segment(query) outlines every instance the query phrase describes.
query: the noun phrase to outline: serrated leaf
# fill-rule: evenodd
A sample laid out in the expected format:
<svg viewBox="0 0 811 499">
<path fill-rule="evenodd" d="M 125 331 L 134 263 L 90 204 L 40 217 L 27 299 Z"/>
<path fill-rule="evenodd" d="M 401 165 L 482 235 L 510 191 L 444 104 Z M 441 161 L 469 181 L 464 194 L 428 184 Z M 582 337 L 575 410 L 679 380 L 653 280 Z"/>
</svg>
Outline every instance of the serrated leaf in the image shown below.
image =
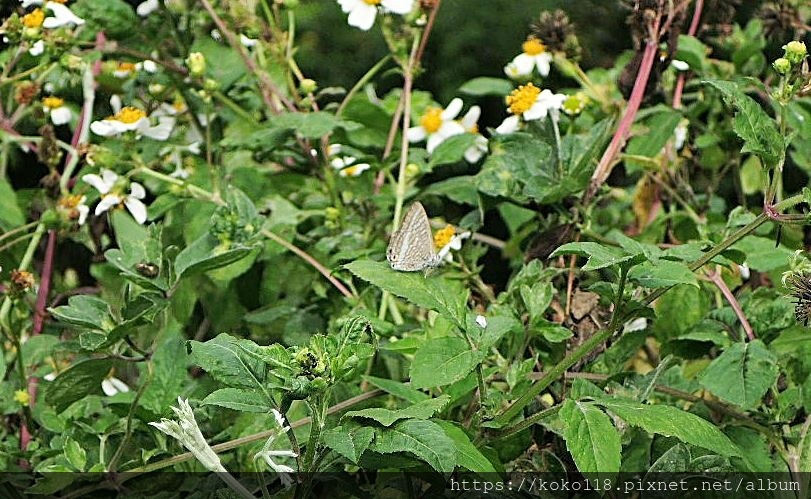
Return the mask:
<svg viewBox="0 0 811 499">
<path fill-rule="evenodd" d="M 746 343 L 736 343 L 729 347 L 702 372 L 699 378 L 700 384 L 717 396 L 739 406 L 744 410 L 749 410 L 758 407 L 767 390 L 776 382 L 779 371 L 775 355 L 768 350 L 761 340 L 756 340 Z"/>
<path fill-rule="evenodd" d="M 367 426 L 362 426 L 355 424 L 349 424 L 332 428 L 322 433 L 324 444 L 352 462 L 356 464 L 365 450 L 370 446 L 375 433 L 374 428 Z"/>
<path fill-rule="evenodd" d="M 466 293 L 453 288 L 444 279 L 427 277 L 418 272 L 406 273 L 392 270 L 387 263 L 368 260 L 359 260 L 343 266 L 355 275 L 372 284 L 395 295 L 403 298 L 418 306 L 436 311 L 455 322 L 458 326 L 462 327 L 464 323 L 464 313 L 466 298 Z"/>
<path fill-rule="evenodd" d="M 115 323 L 111 315 L 107 302 L 94 296 L 86 295 L 76 295 L 68 298 L 68 305 L 58 307 L 49 309 L 49 312 L 60 321 L 71 325 L 108 332 L 115 327 Z"/>
<path fill-rule="evenodd" d="M 193 361 L 214 378 L 229 386 L 259 390 L 267 395 L 264 386 L 267 376 L 267 366 L 262 357 L 263 349 L 250 340 L 236 338 L 224 333 L 204 343 L 189 340 L 188 344 Z"/>
<path fill-rule="evenodd" d="M 68 437 L 65 443 L 64 448 L 65 456 L 69 463 L 78 471 L 84 471 L 87 463 L 87 457 L 85 449 L 80 446 L 78 442 Z"/>
<path fill-rule="evenodd" d="M 774 121 L 755 100 L 746 95 L 734 82 L 715 80 L 704 81 L 722 93 L 726 103 L 737 110 L 733 122 L 733 130 L 745 142 L 741 152 L 750 152 L 760 157 L 768 167 L 775 167 L 785 153 L 785 141 Z"/>
<path fill-rule="evenodd" d="M 202 400 L 201 405 L 214 405 L 242 412 L 259 413 L 269 413 L 273 408 L 272 401 L 267 398 L 264 394 L 256 390 L 248 389 L 228 388 L 225 388 L 214 391 Z"/>
<path fill-rule="evenodd" d="M 620 468 L 621 443 L 619 433 L 607 415 L 593 404 L 567 399 L 562 405 L 559 414 L 565 425 L 563 433 L 567 448 L 571 454 L 580 472 L 587 473 L 596 472 L 613 474 L 618 472 Z"/>
<path fill-rule="evenodd" d="M 400 453 L 409 453 L 423 460 L 436 470 L 443 473 L 454 471 L 457 459 L 456 447 L 453 441 L 437 423 L 425 420 L 404 420 L 388 428 L 378 428 L 371 449 L 381 454 Z"/>
<path fill-rule="evenodd" d="M 452 439 L 456 448 L 456 466 L 481 474 L 496 473 L 497 471 L 493 465 L 471 441 L 469 437 L 461 427 L 449 421 L 437 420 L 436 423 L 442 428 L 446 435 Z"/>
<path fill-rule="evenodd" d="M 48 384 L 45 393 L 45 400 L 55 408 L 56 412 L 61 412 L 74 402 L 92 394 L 101 394 L 101 383 L 109 372 L 112 366 L 112 361 L 108 359 L 89 359 L 77 363 L 59 374 L 52 382 Z"/>
<path fill-rule="evenodd" d="M 592 242 L 575 242 L 565 244 L 556 249 L 550 256 L 550 258 L 561 255 L 573 254 L 588 257 L 587 263 L 581 268 L 586 271 L 593 270 L 624 264 L 626 265 L 645 257 L 642 255 L 629 254 L 625 250 Z"/>
<path fill-rule="evenodd" d="M 222 246 L 216 237 L 207 232 L 190 244 L 177 255 L 174 264 L 174 269 L 178 278 L 192 275 L 227 266 L 248 256 L 254 251 L 252 247 L 235 244 L 228 248 Z"/>
<path fill-rule="evenodd" d="M 412 403 L 416 403 L 421 402 L 430 398 L 427 394 L 423 393 L 404 383 L 390 379 L 380 378 L 372 376 L 364 376 L 364 379 L 373 385 L 385 391 L 390 394 Z"/>
<path fill-rule="evenodd" d="M 629 279 L 636 282 L 643 287 L 652 288 L 670 287 L 679 284 L 687 284 L 698 287 L 698 282 L 695 275 L 686 264 L 665 260 L 660 260 L 656 263 L 648 262 L 644 263 L 631 269 L 628 274 Z"/>
<path fill-rule="evenodd" d="M 442 337 L 427 341 L 417 352 L 412 362 L 410 371 L 411 383 L 415 388 L 428 388 L 448 385 L 464 378 L 478 365 L 485 356 L 484 352 L 471 350 L 470 345 L 460 337 Z"/>
<path fill-rule="evenodd" d="M 384 408 L 370 408 L 354 411 L 347 412 L 344 417 L 364 418 L 374 420 L 386 427 L 390 426 L 395 422 L 402 419 L 417 419 L 424 420 L 433 417 L 435 413 L 441 411 L 444 406 L 448 404 L 450 397 L 445 394 L 439 397 L 419 402 L 403 409 L 396 410 L 392 410 Z"/>
<path fill-rule="evenodd" d="M 676 438 L 686 443 L 709 450 L 725 456 L 739 456 L 741 452 L 726 435 L 710 422 L 698 416 L 682 410 L 676 407 L 660 405 L 648 405 L 629 400 L 600 398 L 595 402 L 606 408 L 630 425 L 640 427 L 648 432 Z"/>
</svg>

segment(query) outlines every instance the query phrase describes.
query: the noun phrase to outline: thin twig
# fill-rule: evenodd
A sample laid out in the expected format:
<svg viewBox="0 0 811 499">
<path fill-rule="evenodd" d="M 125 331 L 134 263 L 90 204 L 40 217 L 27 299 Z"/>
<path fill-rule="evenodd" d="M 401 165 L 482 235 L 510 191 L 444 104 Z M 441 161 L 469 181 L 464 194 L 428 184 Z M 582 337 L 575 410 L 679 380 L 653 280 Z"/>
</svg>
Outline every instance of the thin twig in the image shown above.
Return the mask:
<svg viewBox="0 0 811 499">
<path fill-rule="evenodd" d="M 732 308 L 739 320 L 744 330 L 749 341 L 753 341 L 756 337 L 752 328 L 746 317 L 744 312 L 739 302 L 723 280 L 719 271 L 717 270 L 706 270 L 705 273 L 709 280 L 718 287 L 724 297 Z"/>
</svg>

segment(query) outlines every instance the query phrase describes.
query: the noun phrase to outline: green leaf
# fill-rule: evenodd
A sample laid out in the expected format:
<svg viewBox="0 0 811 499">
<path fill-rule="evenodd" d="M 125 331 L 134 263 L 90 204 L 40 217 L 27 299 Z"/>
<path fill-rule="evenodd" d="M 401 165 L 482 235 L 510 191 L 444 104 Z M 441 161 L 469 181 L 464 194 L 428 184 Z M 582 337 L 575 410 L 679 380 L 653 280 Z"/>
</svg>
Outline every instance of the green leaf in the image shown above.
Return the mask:
<svg viewBox="0 0 811 499">
<path fill-rule="evenodd" d="M 453 288 L 444 279 L 426 277 L 418 272 L 406 273 L 392 270 L 387 263 L 367 260 L 358 260 L 344 266 L 351 272 L 362 279 L 380 288 L 405 299 L 418 306 L 436 311 L 455 322 L 458 326 L 462 327 L 464 323 L 464 311 L 467 297 L 466 293 Z"/>
<path fill-rule="evenodd" d="M 109 332 L 116 326 L 110 312 L 109 305 L 103 300 L 94 296 L 86 295 L 76 295 L 68 298 L 68 305 L 58 307 L 49 309 L 49 312 L 60 321 L 71 325 Z"/>
<path fill-rule="evenodd" d="M 430 398 L 428 395 L 415 389 L 408 385 L 401 382 L 388 379 L 371 376 L 364 376 L 364 379 L 373 385 L 385 391 L 390 394 L 403 399 L 411 403 L 416 403 L 424 401 Z"/>
<path fill-rule="evenodd" d="M 783 246 L 775 246 L 775 239 L 755 236 L 748 236 L 731 247 L 742 252 L 746 255 L 746 264 L 752 269 L 761 272 L 769 272 L 786 267 L 792 252 Z"/>
<path fill-rule="evenodd" d="M 343 121 L 330 113 L 322 112 L 303 113 L 299 112 L 293 113 L 285 113 L 274 117 L 273 124 L 275 127 L 295 130 L 297 134 L 304 138 L 315 139 L 331 133 L 337 128 L 340 127 L 350 130 L 356 129 L 359 126 L 350 122 Z"/>
<path fill-rule="evenodd" d="M 404 420 L 389 428 L 378 428 L 371 449 L 381 454 L 400 453 L 410 453 L 423 460 L 436 470 L 443 473 L 454 471 L 457 459 L 456 447 L 454 442 L 437 423 L 425 420 Z"/>
<path fill-rule="evenodd" d="M 702 372 L 699 378 L 700 384 L 717 396 L 739 406 L 744 410 L 754 409 L 759 406 L 762 398 L 768 389 L 776 382 L 779 373 L 776 356 L 768 350 L 761 340 L 756 340 L 746 343 L 736 343 L 729 347 Z"/>
<path fill-rule="evenodd" d="M 263 393 L 250 389 L 225 388 L 214 391 L 202 400 L 201 405 L 214 405 L 242 412 L 259 413 L 269 413 L 273 407 L 272 402 Z"/>
<path fill-rule="evenodd" d="M 431 168 L 442 165 L 460 162 L 468 148 L 474 145 L 475 137 L 472 133 L 465 133 L 453 136 L 445 140 L 431 153 L 429 165 Z"/>
<path fill-rule="evenodd" d="M 649 468 L 648 473 L 684 473 L 690 470 L 691 454 L 688 447 L 680 443 L 673 446 L 661 455 Z"/>
<path fill-rule="evenodd" d="M 122 0 L 80 0 L 71 5 L 72 12 L 86 21 L 88 29 L 94 33 L 104 29 L 106 36 L 114 39 L 126 39 L 134 34 L 133 26 L 139 25 L 140 20 L 130 6 Z"/>
<path fill-rule="evenodd" d="M 462 379 L 474 369 L 485 356 L 484 352 L 471 350 L 467 342 L 460 337 L 443 337 L 429 340 L 415 354 L 410 370 L 411 384 L 416 388 L 428 388 L 448 385 Z"/>
<path fill-rule="evenodd" d="M 457 176 L 433 183 L 423 192 L 426 194 L 431 194 L 444 196 L 453 201 L 460 204 L 477 205 L 479 197 L 478 191 L 473 180 L 474 176 Z"/>
<path fill-rule="evenodd" d="M 48 384 L 45 393 L 45 400 L 55 408 L 56 412 L 61 412 L 73 403 L 89 395 L 101 394 L 101 383 L 106 377 L 113 365 L 110 359 L 89 359 L 77 363 L 59 374 L 52 382 Z"/>
<path fill-rule="evenodd" d="M 651 158 L 658 156 L 667 142 L 673 138 L 675 129 L 682 118 L 682 114 L 669 108 L 659 107 L 656 112 L 652 113 L 644 122 L 647 131 L 631 139 L 627 148 L 627 155 L 640 156 Z M 629 159 L 624 162 L 630 167 L 644 169 L 650 166 L 644 162 Z"/>
<path fill-rule="evenodd" d="M 769 168 L 776 166 L 780 160 L 784 157 L 786 144 L 774 121 L 755 100 L 747 96 L 735 82 L 715 80 L 704 81 L 722 93 L 726 103 L 737 110 L 733 122 L 733 130 L 745 142 L 741 152 L 750 152 L 760 157 Z"/>
<path fill-rule="evenodd" d="M 456 448 L 456 466 L 481 474 L 492 473 L 498 472 L 493 465 L 471 441 L 466 432 L 458 425 L 449 421 L 437 420 L 436 422 L 443 430 L 447 436 L 453 440 Z"/>
<path fill-rule="evenodd" d="M 629 264 L 640 260 L 640 254 L 629 254 L 625 250 L 592 242 L 574 242 L 565 244 L 556 249 L 550 256 L 550 258 L 557 256 L 569 254 L 574 254 L 588 257 L 588 262 L 581 268 L 585 271 L 595 270 L 612 266 L 623 264 Z"/>
<path fill-rule="evenodd" d="M 262 360 L 263 348 L 246 339 L 239 339 L 224 333 L 204 343 L 193 341 L 188 341 L 188 347 L 192 356 L 192 360 L 214 378 L 227 385 L 264 391 L 264 383 L 267 377 L 267 364 Z"/>
<path fill-rule="evenodd" d="M 120 270 L 123 277 L 147 289 L 158 291 L 165 291 L 169 289 L 166 269 L 163 268 L 161 227 L 154 224 L 148 227 L 141 237 L 123 237 L 123 233 L 115 222 L 119 220 L 132 220 L 131 217 L 113 217 L 119 249 L 111 249 L 105 252 L 104 256 L 109 263 Z M 149 272 L 157 270 L 157 274 L 153 276 Z"/>
<path fill-rule="evenodd" d="M 22 225 L 25 223 L 25 217 L 17 202 L 17 197 L 15 192 L 9 183 L 4 179 L 0 179 L 0 227 L 4 232 Z"/>
<path fill-rule="evenodd" d="M 643 287 L 652 288 L 670 287 L 679 284 L 687 284 L 698 287 L 698 282 L 694 273 L 683 263 L 665 260 L 660 260 L 655 263 L 649 262 L 644 263 L 631 269 L 628 274 L 629 279 L 636 282 Z"/>
<path fill-rule="evenodd" d="M 686 443 L 709 450 L 725 456 L 739 456 L 741 451 L 712 423 L 698 416 L 682 410 L 676 407 L 660 405 L 648 405 L 629 400 L 600 398 L 595 402 L 610 411 L 630 425 L 640 427 L 648 432 L 676 438 Z"/>
<path fill-rule="evenodd" d="M 703 72 L 707 64 L 706 57 L 712 51 L 697 38 L 693 36 L 683 35 L 679 35 L 678 40 L 678 49 L 673 59 L 681 60 L 687 63 L 693 71 L 699 73 Z"/>
<path fill-rule="evenodd" d="M 495 95 L 500 97 L 508 94 L 512 91 L 514 87 L 512 82 L 506 79 L 489 77 L 479 77 L 466 81 L 459 89 L 459 93 L 475 96 Z"/>
<path fill-rule="evenodd" d="M 537 282 L 530 286 L 526 285 L 522 285 L 519 289 L 522 300 L 530 317 L 532 323 L 543 317 L 552 301 L 554 296 L 555 290 L 550 282 Z"/>
<path fill-rule="evenodd" d="M 369 408 L 356 411 L 349 411 L 343 417 L 350 417 L 372 419 L 386 427 L 390 426 L 395 422 L 402 419 L 418 419 L 423 420 L 431 418 L 436 413 L 442 410 L 445 405 L 449 402 L 450 397 L 445 394 L 439 397 L 422 401 L 403 409 L 396 410 L 392 410 L 384 408 Z"/>
<path fill-rule="evenodd" d="M 619 433 L 607 415 L 593 404 L 567 399 L 563 404 L 559 413 L 560 417 L 565 423 L 563 434 L 566 441 L 566 445 L 574 460 L 579 471 L 585 473 L 595 472 L 608 473 L 617 473 L 620 468 L 621 445 Z"/>
<path fill-rule="evenodd" d="M 178 278 L 192 275 L 227 266 L 246 257 L 254 251 L 252 247 L 235 244 L 228 248 L 220 244 L 216 237 L 207 232 L 181 251 L 177 256 L 174 263 L 175 272 Z"/>
<path fill-rule="evenodd" d="M 78 471 L 84 471 L 87 463 L 87 457 L 85 449 L 81 447 L 79 443 L 68 437 L 64 446 L 65 456 L 69 463 Z"/>
<path fill-rule="evenodd" d="M 322 434 L 324 445 L 334 450 L 339 454 L 356 464 L 365 450 L 370 446 L 375 433 L 374 428 L 367 426 L 361 426 L 351 422 L 350 424 L 336 427 L 325 431 Z"/>
</svg>

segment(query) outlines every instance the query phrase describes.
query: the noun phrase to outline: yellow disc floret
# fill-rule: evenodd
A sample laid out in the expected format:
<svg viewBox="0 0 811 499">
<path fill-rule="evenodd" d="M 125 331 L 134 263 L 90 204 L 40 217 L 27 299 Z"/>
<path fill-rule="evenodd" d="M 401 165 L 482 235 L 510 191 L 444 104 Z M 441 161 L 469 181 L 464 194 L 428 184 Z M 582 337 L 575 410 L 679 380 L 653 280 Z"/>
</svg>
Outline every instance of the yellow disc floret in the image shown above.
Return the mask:
<svg viewBox="0 0 811 499">
<path fill-rule="evenodd" d="M 425 114 L 420 121 L 420 125 L 425 129 L 428 134 L 435 133 L 440 129 L 442 122 L 442 109 L 432 107 L 427 110 Z"/>
<path fill-rule="evenodd" d="M 510 95 L 505 98 L 509 112 L 515 115 L 519 115 L 522 114 L 531 108 L 536 101 L 541 91 L 540 88 L 536 87 L 531 83 L 519 86 L 517 89 L 512 91 Z"/>
<path fill-rule="evenodd" d="M 113 120 L 128 124 L 135 123 L 141 119 L 146 117 L 145 112 L 141 110 L 131 106 L 127 106 L 122 109 L 111 118 Z"/>
<path fill-rule="evenodd" d="M 58 97 L 53 96 L 49 96 L 42 99 L 42 103 L 44 107 L 51 109 L 56 109 L 62 107 L 64 104 L 64 100 Z"/>
<path fill-rule="evenodd" d="M 455 229 L 452 225 L 448 224 L 446 227 L 438 231 L 434 236 L 434 244 L 437 249 L 441 249 L 451 242 L 452 239 L 455 234 Z"/>
<path fill-rule="evenodd" d="M 41 9 L 37 8 L 29 13 L 22 17 L 22 22 L 25 27 L 30 28 L 39 28 L 43 23 L 45 18 L 45 14 Z"/>
<path fill-rule="evenodd" d="M 371 5 L 378 5 L 380 4 L 382 0 L 364 0 L 365 3 Z"/>
<path fill-rule="evenodd" d="M 135 63 L 129 62 L 119 62 L 117 66 L 117 71 L 126 72 L 131 72 L 135 71 L 136 67 Z"/>
<path fill-rule="evenodd" d="M 522 51 L 526 54 L 532 56 L 540 55 L 546 51 L 546 47 L 541 41 L 536 38 L 530 38 L 522 44 Z"/>
<path fill-rule="evenodd" d="M 30 402 L 30 396 L 26 390 L 16 390 L 14 393 L 14 400 L 23 406 L 28 406 Z"/>
</svg>

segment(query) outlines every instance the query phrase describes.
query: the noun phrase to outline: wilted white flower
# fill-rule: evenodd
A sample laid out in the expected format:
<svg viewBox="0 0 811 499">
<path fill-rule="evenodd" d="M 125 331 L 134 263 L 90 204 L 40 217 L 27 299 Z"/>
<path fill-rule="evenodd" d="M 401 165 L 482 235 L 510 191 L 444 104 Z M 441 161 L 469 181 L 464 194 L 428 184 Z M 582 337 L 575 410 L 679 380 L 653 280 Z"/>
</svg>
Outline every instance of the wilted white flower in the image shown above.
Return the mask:
<svg viewBox="0 0 811 499">
<path fill-rule="evenodd" d="M 115 173 L 107 169 L 101 169 L 101 175 L 93 174 L 83 175 L 82 180 L 95 188 L 102 194 L 102 198 L 96 207 L 94 214 L 98 216 L 102 213 L 112 208 L 123 204 L 139 224 L 145 223 L 147 219 L 147 209 L 141 200 L 146 197 L 146 193 L 142 185 L 136 182 L 131 182 L 129 186 L 130 190 L 129 194 L 124 196 L 119 185 L 119 176 Z"/>
<path fill-rule="evenodd" d="M 45 9 L 50 11 L 53 15 L 44 19 L 43 26 L 45 28 L 55 28 L 65 26 L 77 26 L 82 25 L 86 22 L 77 16 L 66 6 L 60 3 L 50 1 L 45 3 Z"/>
<path fill-rule="evenodd" d="M 135 64 L 135 69 L 139 71 L 144 71 L 151 74 L 156 73 L 158 69 L 158 65 L 153 61 L 148 59 L 141 62 Z"/>
<path fill-rule="evenodd" d="M 216 454 L 206 441 L 197 424 L 192 410 L 187 401 L 178 397 L 178 407 L 170 407 L 179 419 L 177 421 L 164 418 L 159 422 L 148 423 L 166 434 L 176 439 L 195 456 L 205 468 L 211 471 L 225 473 L 226 471 Z"/>
<path fill-rule="evenodd" d="M 273 450 L 272 446 L 278 437 L 289 431 L 290 427 L 285 425 L 285 420 L 279 411 L 273 409 L 272 412 L 279 428 L 279 432 L 275 433 L 268 438 L 264 445 L 262 450 L 255 455 L 254 459 L 261 459 L 273 470 L 277 473 L 284 487 L 289 487 L 293 484 L 293 480 L 289 474 L 295 472 L 295 469 L 289 466 L 281 464 L 275 462 L 273 458 L 283 457 L 294 458 L 299 456 L 291 450 Z"/>
<path fill-rule="evenodd" d="M 746 263 L 738 266 L 742 280 L 747 280 L 750 278 L 751 274 L 750 269 Z"/>
<path fill-rule="evenodd" d="M 358 0 L 337 0 L 344 13 L 348 13 L 348 24 L 365 31 L 370 29 L 374 23 L 378 10 L 378 5 L 382 8 L 383 12 L 391 12 L 396 14 L 403 15 L 410 13 L 413 8 L 414 0 L 382 0 L 378 1 Z"/>
<path fill-rule="evenodd" d="M 125 383 L 119 379 L 113 376 L 109 376 L 103 380 L 101 384 L 102 390 L 107 396 L 113 396 L 119 393 L 125 393 L 130 391 L 129 387 Z"/>
<path fill-rule="evenodd" d="M 63 213 L 66 218 L 72 220 L 77 220 L 79 225 L 83 225 L 86 221 L 89 212 L 89 208 L 86 204 L 86 196 L 80 195 L 64 195 L 57 203 L 57 210 Z"/>
<path fill-rule="evenodd" d="M 143 17 L 147 16 L 159 8 L 160 5 L 159 0 L 146 0 L 139 4 L 136 8 L 136 12 L 139 16 Z"/>
<path fill-rule="evenodd" d="M 688 132 L 689 120 L 685 119 L 682 119 L 677 126 L 674 131 L 674 145 L 676 150 L 680 150 L 684 145 L 687 138 Z"/>
</svg>

